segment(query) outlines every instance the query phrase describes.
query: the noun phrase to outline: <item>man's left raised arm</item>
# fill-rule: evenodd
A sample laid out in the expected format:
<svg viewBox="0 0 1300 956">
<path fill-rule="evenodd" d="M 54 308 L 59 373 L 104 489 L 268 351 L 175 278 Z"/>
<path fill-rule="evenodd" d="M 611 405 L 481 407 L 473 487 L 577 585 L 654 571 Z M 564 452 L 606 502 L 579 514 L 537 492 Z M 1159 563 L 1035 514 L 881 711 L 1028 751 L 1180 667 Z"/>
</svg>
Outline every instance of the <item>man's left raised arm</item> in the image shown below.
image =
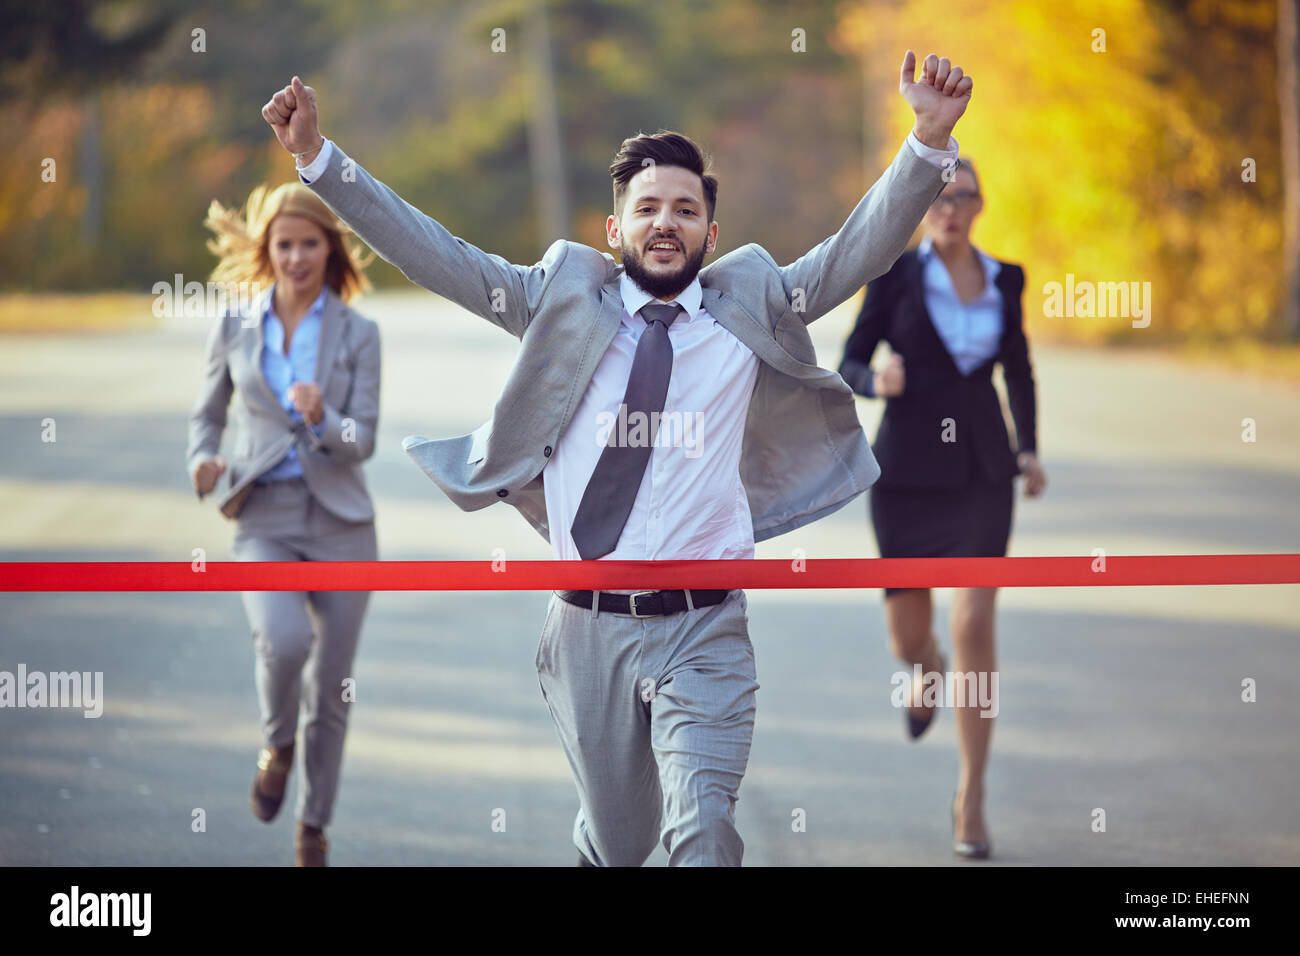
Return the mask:
<svg viewBox="0 0 1300 956">
<path fill-rule="evenodd" d="M 906 51 L 900 74 L 900 92 L 915 112 L 915 125 L 892 163 L 862 199 L 839 231 L 781 270 L 785 291 L 806 323 L 815 320 L 852 296 L 865 284 L 888 270 L 903 250 L 935 198 L 947 183 L 943 174 L 954 167 L 959 152 L 952 131 L 970 100 L 973 81 L 958 67 L 932 53 L 924 59 L 921 79 L 915 80 L 915 53 Z"/>
</svg>

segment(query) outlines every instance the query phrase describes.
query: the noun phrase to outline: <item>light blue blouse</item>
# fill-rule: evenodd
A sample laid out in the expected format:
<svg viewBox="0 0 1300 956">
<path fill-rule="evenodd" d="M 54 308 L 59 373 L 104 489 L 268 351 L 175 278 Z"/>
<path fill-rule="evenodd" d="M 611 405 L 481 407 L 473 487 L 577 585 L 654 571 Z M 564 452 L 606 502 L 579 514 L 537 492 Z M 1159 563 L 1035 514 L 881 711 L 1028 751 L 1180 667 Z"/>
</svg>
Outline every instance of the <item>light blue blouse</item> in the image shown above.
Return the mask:
<svg viewBox="0 0 1300 956">
<path fill-rule="evenodd" d="M 970 302 L 963 304 L 954 287 L 947 269 L 938 255 L 934 253 L 931 238 L 925 237 L 917 248 L 918 257 L 923 264 L 925 302 L 937 332 L 962 375 L 967 375 L 998 353 L 1004 322 L 1002 295 L 994 281 L 1001 269 L 1000 262 L 975 249 L 985 271 L 985 288 L 979 296 Z"/>
<path fill-rule="evenodd" d="M 320 295 L 300 321 L 292 337 L 288 357 L 284 352 L 285 328 L 274 310 L 274 294 L 268 297 L 263 319 L 263 335 L 264 345 L 261 356 L 261 369 L 270 389 L 295 422 L 303 422 L 303 416 L 294 407 L 289 391 L 294 382 L 311 382 L 315 380 L 321 321 L 327 297 L 327 289 L 323 288 Z M 260 484 L 303 476 L 294 444 L 280 461 L 256 481 Z M 311 428 L 319 437 L 323 432 L 323 423 Z"/>
</svg>

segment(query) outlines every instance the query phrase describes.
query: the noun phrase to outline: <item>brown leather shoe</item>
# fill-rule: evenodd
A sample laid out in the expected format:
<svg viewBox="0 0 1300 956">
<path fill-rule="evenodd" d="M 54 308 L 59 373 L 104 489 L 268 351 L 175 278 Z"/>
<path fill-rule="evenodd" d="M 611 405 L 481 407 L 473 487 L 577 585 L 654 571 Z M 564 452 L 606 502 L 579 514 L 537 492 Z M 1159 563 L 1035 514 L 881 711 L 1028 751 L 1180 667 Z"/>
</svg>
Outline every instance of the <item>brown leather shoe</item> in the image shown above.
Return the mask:
<svg viewBox="0 0 1300 956">
<path fill-rule="evenodd" d="M 295 867 L 327 867 L 326 856 L 328 845 L 323 829 L 307 826 L 299 821 L 295 843 Z"/>
<path fill-rule="evenodd" d="M 287 789 L 287 778 L 293 764 L 294 744 L 284 748 L 263 748 L 259 753 L 257 764 L 258 770 L 254 778 L 250 800 L 252 811 L 255 817 L 269 824 L 277 814 Z"/>
</svg>

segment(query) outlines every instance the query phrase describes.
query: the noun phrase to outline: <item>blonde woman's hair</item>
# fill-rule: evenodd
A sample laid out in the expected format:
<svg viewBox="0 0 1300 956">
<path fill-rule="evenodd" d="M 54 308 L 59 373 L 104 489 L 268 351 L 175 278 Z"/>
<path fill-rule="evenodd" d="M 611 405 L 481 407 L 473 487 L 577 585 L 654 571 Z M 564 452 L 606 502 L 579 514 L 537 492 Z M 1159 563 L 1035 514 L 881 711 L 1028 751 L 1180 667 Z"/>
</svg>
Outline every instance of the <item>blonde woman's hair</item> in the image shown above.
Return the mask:
<svg viewBox="0 0 1300 956">
<path fill-rule="evenodd" d="M 216 237 L 207 241 L 207 248 L 220 258 L 209 279 L 214 282 L 274 283 L 275 277 L 269 254 L 270 225 L 278 215 L 295 215 L 308 219 L 325 231 L 329 249 L 324 282 L 347 303 L 372 287 L 362 270 L 374 259 L 373 253 L 363 260 L 358 250 L 346 239 L 353 234 L 329 209 L 315 193 L 300 183 L 286 183 L 272 189 L 265 185 L 257 186 L 249 196 L 243 211 L 225 207 L 215 200 L 211 203 L 204 224 Z"/>
</svg>

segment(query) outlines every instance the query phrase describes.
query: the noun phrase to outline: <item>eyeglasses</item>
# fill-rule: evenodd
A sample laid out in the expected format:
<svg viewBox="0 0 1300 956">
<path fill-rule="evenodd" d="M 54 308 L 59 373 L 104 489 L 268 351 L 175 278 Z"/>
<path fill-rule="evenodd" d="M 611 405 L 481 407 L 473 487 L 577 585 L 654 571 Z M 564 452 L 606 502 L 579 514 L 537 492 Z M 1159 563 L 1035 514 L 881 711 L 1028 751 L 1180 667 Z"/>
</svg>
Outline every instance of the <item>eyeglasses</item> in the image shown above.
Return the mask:
<svg viewBox="0 0 1300 956">
<path fill-rule="evenodd" d="M 980 197 L 980 193 L 976 191 L 965 190 L 951 191 L 944 190 L 934 201 L 933 206 L 939 207 L 950 205 L 956 208 L 967 207 Z"/>
</svg>

